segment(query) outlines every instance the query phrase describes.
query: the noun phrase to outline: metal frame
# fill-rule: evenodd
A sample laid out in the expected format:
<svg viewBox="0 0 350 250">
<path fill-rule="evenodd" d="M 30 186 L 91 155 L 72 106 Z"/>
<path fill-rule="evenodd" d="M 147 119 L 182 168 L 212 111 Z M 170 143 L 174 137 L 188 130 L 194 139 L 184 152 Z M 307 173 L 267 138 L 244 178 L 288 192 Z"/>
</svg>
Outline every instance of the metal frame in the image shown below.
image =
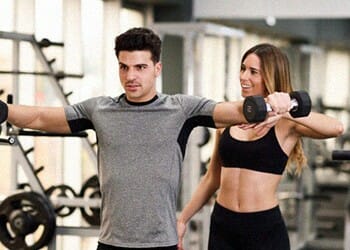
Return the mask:
<svg viewBox="0 0 350 250">
<path fill-rule="evenodd" d="M 46 197 L 53 207 L 58 207 L 63 205 L 77 208 L 86 206 L 95 208 L 100 207 L 101 199 L 95 198 L 91 198 L 87 199 L 78 197 L 72 198 L 58 197 L 52 198 L 46 196 L 44 188 L 36 174 L 33 166 L 26 155 L 26 153 L 17 137 L 13 137 L 11 136 L 8 140 L 4 139 L 0 141 L 2 145 L 10 145 L 13 149 L 16 156 L 17 161 L 21 166 L 24 172 L 28 179 L 28 182 L 32 190 Z M 57 226 L 55 233 L 56 234 L 50 242 L 48 246 L 49 250 L 56 250 L 56 235 L 72 235 L 88 237 L 98 237 L 99 228 L 95 226 L 84 227 L 64 226 Z M 11 139 L 11 143 L 7 143 Z"/>
<path fill-rule="evenodd" d="M 14 94 L 14 101 L 18 100 L 18 74 L 23 73 L 19 71 L 19 42 L 28 42 L 31 44 L 36 56 L 39 60 L 44 70 L 42 74 L 47 75 L 51 85 L 54 89 L 58 97 L 64 106 L 69 104 L 67 96 L 58 81 L 57 72 L 54 72 L 51 66 L 34 35 L 10 32 L 6 32 L 0 31 L 0 39 L 6 39 L 13 40 L 14 44 L 13 49 L 13 71 L 5 71 L 0 73 L 7 74 L 14 74 L 14 80 L 13 84 Z M 7 144 L 12 146 L 13 152 L 13 163 L 11 175 L 12 190 L 17 190 L 17 163 L 21 166 L 33 191 L 40 193 L 46 197 L 44 188 L 35 173 L 35 170 L 16 134 L 11 134 L 11 129 L 8 129 L 8 135 L 11 135 L 8 140 L 4 139 L 0 141 L 1 145 Z M 56 235 L 70 235 L 96 237 L 98 236 L 98 227 L 93 226 L 89 227 L 69 227 L 57 226 L 56 230 L 56 234 L 48 245 L 48 249 L 52 250 L 56 250 Z M 77 198 L 68 198 L 59 197 L 55 198 L 48 198 L 48 200 L 54 207 L 62 205 L 78 207 L 100 207 L 101 199 L 88 199 L 76 197 Z M 93 162 L 97 163 L 97 155 L 92 144 L 87 137 L 82 137 L 84 150 L 86 149 L 90 158 Z M 83 77 L 79 75 L 65 75 L 68 77 Z M 7 143 L 10 138 L 15 142 Z"/>
</svg>

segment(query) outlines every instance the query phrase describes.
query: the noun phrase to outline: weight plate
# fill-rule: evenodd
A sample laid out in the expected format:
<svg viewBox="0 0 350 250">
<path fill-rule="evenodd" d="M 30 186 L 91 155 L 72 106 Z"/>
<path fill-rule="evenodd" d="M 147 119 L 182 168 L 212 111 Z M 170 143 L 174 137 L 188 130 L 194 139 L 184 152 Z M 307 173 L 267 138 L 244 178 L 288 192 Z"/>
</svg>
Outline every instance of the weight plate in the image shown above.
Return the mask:
<svg viewBox="0 0 350 250">
<path fill-rule="evenodd" d="M 99 187 L 99 183 L 97 175 L 95 175 L 91 177 L 83 184 L 80 194 L 80 196 L 86 199 L 97 198 L 101 198 L 101 195 Z M 100 225 L 100 208 L 85 206 L 80 209 L 83 217 L 90 225 L 94 225 L 96 226 Z"/>
<path fill-rule="evenodd" d="M 35 192 L 23 192 L 7 197 L 0 205 L 0 240 L 8 249 L 15 250 L 37 250 L 47 245 L 53 237 L 55 231 L 56 223 L 55 213 L 47 198 Z"/>
<path fill-rule="evenodd" d="M 58 197 L 73 198 L 77 197 L 77 195 L 73 188 L 72 188 L 69 186 L 64 184 L 60 184 L 62 185 L 52 186 L 46 190 L 46 193 L 49 197 L 50 198 Z M 75 211 L 76 207 L 62 205 L 62 206 L 55 207 L 55 211 L 58 216 L 62 217 L 66 217 L 70 215 Z"/>
</svg>

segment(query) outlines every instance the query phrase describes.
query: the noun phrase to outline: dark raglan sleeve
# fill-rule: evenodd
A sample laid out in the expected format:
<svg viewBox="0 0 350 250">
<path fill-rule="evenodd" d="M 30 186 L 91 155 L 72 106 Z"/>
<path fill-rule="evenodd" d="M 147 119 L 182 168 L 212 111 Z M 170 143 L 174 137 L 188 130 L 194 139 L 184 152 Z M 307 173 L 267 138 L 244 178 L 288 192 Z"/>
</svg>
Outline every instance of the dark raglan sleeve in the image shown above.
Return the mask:
<svg viewBox="0 0 350 250">
<path fill-rule="evenodd" d="M 71 132 L 77 132 L 89 129 L 93 129 L 94 131 L 94 126 L 91 118 L 94 111 L 96 107 L 97 102 L 97 98 L 91 98 L 79 103 L 71 105 L 69 105 L 64 108 L 67 121 L 71 130 Z"/>
<path fill-rule="evenodd" d="M 177 97 L 180 102 L 183 109 L 185 113 L 188 117 L 190 119 L 197 125 L 195 126 L 202 126 L 215 128 L 215 123 L 213 117 L 214 109 L 217 103 L 216 101 L 206 98 L 197 96 L 185 95 L 178 95 Z"/>
</svg>

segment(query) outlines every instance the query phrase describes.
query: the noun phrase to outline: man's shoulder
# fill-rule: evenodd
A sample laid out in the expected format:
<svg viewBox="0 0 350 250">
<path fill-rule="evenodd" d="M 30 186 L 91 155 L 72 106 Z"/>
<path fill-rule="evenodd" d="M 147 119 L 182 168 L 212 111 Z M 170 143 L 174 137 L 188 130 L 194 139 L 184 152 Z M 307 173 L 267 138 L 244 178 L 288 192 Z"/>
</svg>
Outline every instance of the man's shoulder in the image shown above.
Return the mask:
<svg viewBox="0 0 350 250">
<path fill-rule="evenodd" d="M 177 101 L 180 102 L 184 100 L 194 100 L 199 98 L 203 98 L 204 97 L 200 97 L 192 95 L 191 95 L 180 93 L 172 94 L 158 93 L 158 96 L 160 100 L 164 99 Z"/>
</svg>

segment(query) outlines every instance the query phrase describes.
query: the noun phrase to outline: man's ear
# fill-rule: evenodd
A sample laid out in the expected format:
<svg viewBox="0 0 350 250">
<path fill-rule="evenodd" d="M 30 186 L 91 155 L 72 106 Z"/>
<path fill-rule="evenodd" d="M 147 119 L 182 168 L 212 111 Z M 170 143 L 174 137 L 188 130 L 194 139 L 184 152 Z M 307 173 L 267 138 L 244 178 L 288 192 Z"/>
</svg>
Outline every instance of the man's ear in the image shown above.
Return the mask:
<svg viewBox="0 0 350 250">
<path fill-rule="evenodd" d="M 155 65 L 155 69 L 156 77 L 158 77 L 161 73 L 162 67 L 162 63 L 161 62 L 157 62 Z"/>
</svg>

